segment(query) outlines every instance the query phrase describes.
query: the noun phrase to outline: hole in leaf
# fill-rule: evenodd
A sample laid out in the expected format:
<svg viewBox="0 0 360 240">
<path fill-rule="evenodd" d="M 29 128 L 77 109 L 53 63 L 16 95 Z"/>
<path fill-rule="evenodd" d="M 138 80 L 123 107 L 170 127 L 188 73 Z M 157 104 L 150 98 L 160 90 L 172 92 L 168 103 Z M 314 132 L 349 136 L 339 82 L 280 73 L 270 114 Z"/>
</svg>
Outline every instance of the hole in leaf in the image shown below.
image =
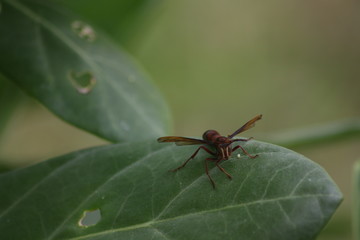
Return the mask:
<svg viewBox="0 0 360 240">
<path fill-rule="evenodd" d="M 95 209 L 97 210 L 86 210 L 84 211 L 82 216 L 78 223 L 79 226 L 82 227 L 87 227 L 95 225 L 101 220 L 101 214 L 100 209 Z"/>
<path fill-rule="evenodd" d="M 70 71 L 68 75 L 68 77 L 73 86 L 76 88 L 79 93 L 83 94 L 87 94 L 92 90 L 96 83 L 96 80 L 94 76 L 91 72 L 80 72 Z"/>
<path fill-rule="evenodd" d="M 81 38 L 84 39 L 89 42 L 93 42 L 96 38 L 96 34 L 92 27 L 89 25 L 81 21 L 77 21 L 79 20 L 72 22 L 71 27 L 74 32 Z"/>
</svg>

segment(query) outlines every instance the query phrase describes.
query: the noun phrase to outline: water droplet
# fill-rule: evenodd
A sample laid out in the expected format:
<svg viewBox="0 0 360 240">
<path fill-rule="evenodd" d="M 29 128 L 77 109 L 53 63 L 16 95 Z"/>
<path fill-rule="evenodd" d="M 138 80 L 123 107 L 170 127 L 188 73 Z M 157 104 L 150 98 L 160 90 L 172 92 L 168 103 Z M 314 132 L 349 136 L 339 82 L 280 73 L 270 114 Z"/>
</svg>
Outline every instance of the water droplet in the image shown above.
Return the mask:
<svg viewBox="0 0 360 240">
<path fill-rule="evenodd" d="M 98 223 L 101 219 L 101 214 L 100 209 L 96 209 L 94 210 L 86 210 L 84 211 L 82 216 L 79 221 L 78 224 L 80 227 L 87 227 L 92 226 Z"/>
<path fill-rule="evenodd" d="M 96 79 L 92 73 L 90 72 L 79 72 L 71 71 L 68 73 L 68 77 L 73 86 L 76 88 L 79 93 L 84 94 L 88 94 L 94 87 L 96 83 Z"/>
<path fill-rule="evenodd" d="M 86 40 L 90 42 L 93 42 L 96 38 L 96 34 L 92 27 L 89 25 L 81 21 L 77 20 L 77 21 L 72 22 L 71 27 L 74 32 L 81 38 Z"/>
</svg>

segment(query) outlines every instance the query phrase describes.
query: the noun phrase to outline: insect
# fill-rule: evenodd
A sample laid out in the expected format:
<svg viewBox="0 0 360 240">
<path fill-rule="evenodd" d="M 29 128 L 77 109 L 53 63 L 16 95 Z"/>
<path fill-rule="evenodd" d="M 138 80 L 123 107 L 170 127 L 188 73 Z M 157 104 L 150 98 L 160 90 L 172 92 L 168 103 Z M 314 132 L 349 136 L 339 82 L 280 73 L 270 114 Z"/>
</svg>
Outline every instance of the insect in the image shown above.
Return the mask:
<svg viewBox="0 0 360 240">
<path fill-rule="evenodd" d="M 219 165 L 221 161 L 228 160 L 232 153 L 233 152 L 240 148 L 246 155 L 253 159 L 257 157 L 257 155 L 250 155 L 242 146 L 238 145 L 234 147 L 231 146 L 232 143 L 240 141 L 247 141 L 253 138 L 243 139 L 233 139 L 233 137 L 240 133 L 245 131 L 255 126 L 255 122 L 261 119 L 263 115 L 258 115 L 246 123 L 232 134 L 226 137 L 221 135 L 215 130 L 208 130 L 203 134 L 202 139 L 197 139 L 184 137 L 172 136 L 161 137 L 156 140 L 160 143 L 167 142 L 175 142 L 175 144 L 179 146 L 188 145 L 193 145 L 202 144 L 210 146 L 214 150 L 210 150 L 207 146 L 200 146 L 183 164 L 176 168 L 170 171 L 174 172 L 186 166 L 187 163 L 196 156 L 201 149 L 205 150 L 207 152 L 213 156 L 205 159 L 205 171 L 214 189 L 215 187 L 215 183 L 209 174 L 208 167 L 208 161 L 215 162 L 216 167 L 226 175 L 230 180 L 233 177 L 223 168 Z"/>
</svg>

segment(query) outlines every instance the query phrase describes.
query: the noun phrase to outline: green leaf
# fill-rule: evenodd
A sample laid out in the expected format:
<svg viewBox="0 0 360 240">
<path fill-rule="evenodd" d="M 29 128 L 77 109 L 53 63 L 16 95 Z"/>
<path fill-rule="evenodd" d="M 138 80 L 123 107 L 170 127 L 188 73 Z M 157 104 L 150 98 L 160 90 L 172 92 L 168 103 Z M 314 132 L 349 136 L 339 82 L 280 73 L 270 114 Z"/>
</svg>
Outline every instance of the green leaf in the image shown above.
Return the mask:
<svg viewBox="0 0 360 240">
<path fill-rule="evenodd" d="M 353 208 L 354 208 L 352 212 L 353 216 L 352 217 L 353 226 L 353 231 L 354 239 L 359 239 L 360 235 L 360 162 L 358 162 L 360 161 L 356 162 L 354 166 L 353 177 Z"/>
<path fill-rule="evenodd" d="M 328 175 L 320 166 L 303 156 L 284 148 L 251 140 L 242 146 L 250 153 L 259 155 L 253 160 L 243 154 L 239 159 L 234 152 L 233 157 L 221 164 L 234 178 L 230 180 L 212 164 L 209 172 L 217 184 L 214 190 L 204 172 L 204 159 L 208 154 L 202 151 L 184 168 L 175 173 L 167 170 L 176 168 L 196 150 L 196 146 L 185 146 L 179 147 L 172 144 L 159 144 L 155 141 L 111 145 L 84 150 L 50 160 L 31 167 L 0 175 L 0 231 L 4 239 L 205 239 L 313 239 L 327 222 L 341 201 L 342 196 L 337 187 Z M 84 226 L 84 215 L 95 213 L 101 218 L 95 223 Z"/>
<path fill-rule="evenodd" d="M 98 0 L 55 0 L 55 1 L 73 10 L 83 16 L 87 19 L 91 19 L 92 21 L 112 35 L 115 35 L 120 38 L 122 43 L 127 42 L 133 39 L 134 32 L 139 32 L 139 25 L 143 25 L 145 21 L 149 21 L 148 14 L 153 14 L 157 8 L 161 6 L 162 1 L 156 0 L 157 1 L 151 0 L 103 0 L 100 5 Z"/>
<path fill-rule="evenodd" d="M 1 7 L 0 18 L 0 71 L 7 78 L 14 81 L 26 91 L 40 101 L 56 114 L 65 120 L 81 128 L 112 141 L 142 139 L 160 136 L 167 132 L 169 128 L 169 113 L 166 105 L 161 95 L 141 69 L 126 53 L 108 40 L 103 34 L 81 19 L 57 8 L 47 1 L 22 1 L 4 0 Z"/>
<path fill-rule="evenodd" d="M 22 97 L 20 90 L 11 82 L 7 80 L 0 74 L 0 101 L 1 105 L 0 110 L 0 139 L 1 141 L 1 136 L 15 108 L 18 104 L 20 100 Z"/>
</svg>

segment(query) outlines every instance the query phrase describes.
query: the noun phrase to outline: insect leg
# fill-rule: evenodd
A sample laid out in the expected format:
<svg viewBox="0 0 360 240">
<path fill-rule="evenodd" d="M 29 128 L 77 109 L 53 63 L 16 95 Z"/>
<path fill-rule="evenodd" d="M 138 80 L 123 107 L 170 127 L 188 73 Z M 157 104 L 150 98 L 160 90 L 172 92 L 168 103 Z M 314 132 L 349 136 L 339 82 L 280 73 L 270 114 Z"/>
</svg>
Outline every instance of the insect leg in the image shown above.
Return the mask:
<svg viewBox="0 0 360 240">
<path fill-rule="evenodd" d="M 255 158 L 259 155 L 250 155 L 244 148 L 239 145 L 237 146 L 235 146 L 232 150 L 233 152 L 239 148 L 241 148 L 242 151 L 248 156 L 253 159 L 254 158 Z"/>
<path fill-rule="evenodd" d="M 209 161 L 213 161 L 217 159 L 211 158 L 206 158 L 205 161 L 205 171 L 214 189 L 215 189 L 215 183 L 209 174 L 208 169 L 208 167 L 207 162 Z"/>
<path fill-rule="evenodd" d="M 220 169 L 218 170 L 222 171 L 231 181 L 232 177 L 227 171 L 226 173 L 226 170 L 219 165 L 219 162 L 222 160 L 217 160 L 215 164 L 216 164 L 216 166 Z"/>
<path fill-rule="evenodd" d="M 184 167 L 185 167 L 185 166 L 189 161 L 195 157 L 200 150 L 201 149 L 202 149 L 211 154 L 212 155 L 216 155 L 216 154 L 204 146 L 200 146 L 194 153 L 195 154 L 192 154 L 190 158 L 185 161 L 182 165 L 172 170 L 169 170 L 174 172 L 176 171 Z"/>
</svg>

